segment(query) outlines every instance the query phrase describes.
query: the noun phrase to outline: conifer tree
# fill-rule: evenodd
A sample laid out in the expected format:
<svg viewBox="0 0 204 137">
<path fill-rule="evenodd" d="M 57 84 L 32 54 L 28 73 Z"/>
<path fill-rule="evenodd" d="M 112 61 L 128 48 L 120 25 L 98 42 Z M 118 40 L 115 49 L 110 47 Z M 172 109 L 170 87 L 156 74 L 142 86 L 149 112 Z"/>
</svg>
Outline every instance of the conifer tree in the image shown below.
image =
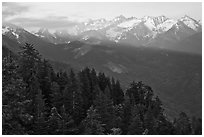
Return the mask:
<svg viewBox="0 0 204 137">
<path fill-rule="evenodd" d="M 96 96 L 96 92 L 95 94 L 94 89 L 98 84 L 98 80 L 97 75 L 95 69 L 92 69 L 90 73 L 90 91 L 91 89 L 92 97 L 91 96 L 92 100 L 93 101 Z M 93 104 L 93 102 L 90 103 Z"/>
<path fill-rule="evenodd" d="M 122 125 L 122 119 L 123 121 L 122 117 L 123 119 L 123 111 L 124 107 L 123 109 L 124 106 L 121 104 L 117 105 L 114 105 L 113 108 L 115 119 L 114 129 L 115 127 L 116 129 L 119 128 L 122 133 L 121 127 Z"/>
<path fill-rule="evenodd" d="M 162 106 L 162 103 L 158 96 L 156 96 L 155 100 L 151 103 L 155 106 L 153 106 L 153 110 L 152 110 L 155 117 L 157 117 L 159 114 L 160 116 L 164 114 L 163 113 L 164 110 Z"/>
<path fill-rule="evenodd" d="M 86 71 L 82 71 L 78 73 L 80 88 L 80 90 L 82 94 L 83 102 L 83 107 L 86 111 L 93 103 L 93 99 L 92 98 L 93 94 L 91 92 L 91 88 L 88 76 L 87 75 L 85 72 Z"/>
<path fill-rule="evenodd" d="M 51 114 L 48 120 L 47 124 L 48 128 L 47 126 L 48 130 L 48 134 L 53 135 L 57 135 L 61 133 L 61 127 L 60 127 L 62 124 L 62 116 L 60 115 L 55 107 L 54 106 L 51 110 Z"/>
<path fill-rule="evenodd" d="M 65 88 L 67 84 L 69 79 L 68 80 L 68 76 L 66 72 L 62 72 L 62 71 L 61 69 L 59 73 L 58 71 L 56 78 L 57 76 L 57 80 L 56 80 L 58 84 L 60 86 L 60 90 L 62 93 Z"/>
<path fill-rule="evenodd" d="M 61 102 L 62 104 L 60 105 L 64 105 L 65 108 L 65 112 L 68 113 L 72 114 L 73 112 L 73 94 L 72 96 L 73 92 L 72 94 L 71 90 L 68 85 L 67 85 L 63 91 L 62 92 L 62 98 Z"/>
<path fill-rule="evenodd" d="M 115 105 L 116 104 L 117 105 L 122 103 L 124 100 L 124 94 L 122 89 L 121 89 L 119 81 L 117 80 L 115 84 L 114 79 L 112 79 L 112 97 Z"/>
<path fill-rule="evenodd" d="M 37 105 L 38 103 L 36 99 L 36 95 L 38 94 L 38 90 L 40 89 L 38 80 L 36 75 L 34 73 L 32 76 L 31 74 L 30 81 L 31 81 L 28 88 L 27 89 L 28 93 L 28 97 L 31 101 L 31 103 L 29 109 L 30 113 L 34 115 L 35 115 L 36 109 L 37 109 Z"/>
<path fill-rule="evenodd" d="M 42 91 L 42 95 L 43 93 L 46 104 L 47 107 L 51 107 L 51 73 L 52 69 L 50 68 L 52 68 L 48 62 L 48 61 L 44 59 L 42 62 L 43 63 L 40 63 L 38 71 L 38 79 L 40 88 Z"/>
<path fill-rule="evenodd" d="M 155 130 L 156 129 L 156 125 L 155 122 L 156 124 L 155 117 L 153 115 L 151 108 L 148 108 L 148 109 L 144 116 L 144 125 L 145 129 L 148 129 L 148 134 L 154 135 L 157 134 Z"/>
<path fill-rule="evenodd" d="M 122 134 L 125 135 L 126 135 L 128 131 L 128 127 L 130 123 L 131 115 L 131 101 L 128 95 L 125 95 L 124 100 L 123 106 L 122 121 L 121 130 L 122 128 Z"/>
<path fill-rule="evenodd" d="M 94 102 L 94 105 L 101 117 L 100 121 L 101 120 L 105 125 L 105 128 L 107 133 L 110 132 L 110 129 L 114 128 L 115 124 L 115 122 L 116 118 L 114 114 L 113 101 L 111 100 L 109 95 L 105 94 L 105 93 L 109 93 L 108 88 L 105 89 L 105 92 L 104 94 L 98 87 L 96 87 L 97 93 L 98 93 Z"/>
<path fill-rule="evenodd" d="M 176 134 L 183 135 L 187 135 L 191 134 L 191 126 L 188 116 L 187 117 L 186 113 L 182 112 L 179 114 L 179 118 L 177 119 L 175 124 Z"/>
<path fill-rule="evenodd" d="M 130 102 L 133 106 L 134 103 L 135 105 L 139 103 L 140 103 L 140 94 L 138 90 L 139 89 L 138 84 L 133 81 L 130 85 L 131 86 L 127 89 L 126 93 L 129 98 L 130 98 Z"/>
<path fill-rule="evenodd" d="M 38 70 L 39 64 L 41 61 L 41 57 L 38 51 L 34 49 L 33 45 L 31 44 L 26 43 L 22 48 L 23 49 L 20 53 L 19 67 L 19 71 L 22 76 L 24 81 L 29 85 L 31 81 L 30 78 L 31 77 L 33 76 L 31 75 L 36 75 Z"/>
<path fill-rule="evenodd" d="M 91 87 L 93 91 L 94 89 L 94 87 L 98 84 L 98 80 L 97 75 L 95 69 L 92 68 L 90 73 L 91 77 Z"/>
<path fill-rule="evenodd" d="M 84 127 L 84 133 L 82 134 L 89 135 L 102 135 L 104 134 L 104 130 L 105 130 L 101 121 L 100 120 L 100 115 L 98 114 L 96 108 L 95 110 L 93 106 L 92 106 L 88 109 L 87 114 L 87 116 L 83 121 L 82 123 Z"/>
<path fill-rule="evenodd" d="M 131 117 L 131 121 L 129 126 L 128 129 L 129 130 L 127 134 L 130 135 L 141 135 L 144 131 L 143 124 L 140 118 L 140 115 L 139 115 L 137 106 L 135 106 L 132 108 Z"/>
<path fill-rule="evenodd" d="M 160 113 L 157 117 L 156 119 L 156 123 L 155 130 L 156 128 L 156 133 L 160 135 L 172 135 L 174 133 L 174 129 L 173 124 L 169 121 L 168 121 L 166 117 Z"/>
<path fill-rule="evenodd" d="M 84 117 L 83 101 L 82 98 L 83 100 L 82 96 L 81 91 L 79 87 L 79 83 L 77 79 L 76 78 L 75 74 L 72 69 L 70 72 L 69 78 L 70 80 L 68 86 L 68 87 L 70 91 L 68 92 L 71 92 L 72 98 L 71 97 L 72 103 L 72 111 L 73 119 L 75 120 L 76 124 L 79 124 Z"/>
<path fill-rule="evenodd" d="M 36 116 L 34 124 L 34 134 L 41 135 L 46 135 L 47 133 L 46 121 L 45 116 L 45 102 L 43 98 L 42 92 L 39 88 L 38 93 L 36 96 L 36 104 L 37 102 L 36 108 L 37 106 L 36 112 Z"/>
<path fill-rule="evenodd" d="M 39 88 L 40 90 L 40 85 L 38 76 L 39 68 L 41 61 L 41 57 L 38 51 L 34 49 L 33 45 L 29 44 L 26 43 L 22 48 L 24 49 L 20 52 L 20 56 L 18 72 L 22 77 L 24 81 L 27 85 L 26 89 L 27 91 L 27 99 L 30 99 L 31 102 L 30 103 L 28 109 L 29 114 L 35 118 L 36 116 L 35 111 L 36 113 L 37 105 L 36 96 L 38 93 Z"/>
<path fill-rule="evenodd" d="M 111 88 L 111 84 L 110 79 L 105 76 L 105 74 L 100 72 L 98 75 L 98 79 L 99 87 L 103 92 L 107 86 L 110 90 Z"/>
<path fill-rule="evenodd" d="M 60 108 L 63 104 L 63 95 L 61 91 L 60 92 L 60 88 L 57 82 L 52 82 L 51 85 L 51 98 L 52 106 L 56 107 L 59 111 Z"/>
<path fill-rule="evenodd" d="M 73 121 L 72 116 L 67 113 L 66 113 L 64 105 L 61 107 L 61 115 L 62 119 L 60 127 L 60 134 L 65 135 L 71 135 L 76 134 L 78 130 L 77 129 L 75 125 L 74 120 Z"/>
</svg>

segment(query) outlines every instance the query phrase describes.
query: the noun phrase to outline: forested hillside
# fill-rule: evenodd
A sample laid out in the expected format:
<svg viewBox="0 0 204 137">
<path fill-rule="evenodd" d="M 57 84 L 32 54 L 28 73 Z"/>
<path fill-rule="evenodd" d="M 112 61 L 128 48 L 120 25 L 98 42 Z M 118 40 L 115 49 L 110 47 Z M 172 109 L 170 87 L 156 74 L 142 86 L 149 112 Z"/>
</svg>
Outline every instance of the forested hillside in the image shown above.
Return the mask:
<svg viewBox="0 0 204 137">
<path fill-rule="evenodd" d="M 17 55 L 8 49 L 4 48 L 3 50 L 2 71 L 2 134 L 18 135 L 20 134 L 43 135 L 101 135 L 116 135 L 121 134 L 125 135 L 146 134 L 202 134 L 202 120 L 199 118 L 189 117 L 183 111 L 172 121 L 166 117 L 162 103 L 158 96 L 155 96 L 152 88 L 141 81 L 139 82 L 131 82 L 126 90 L 122 90 L 119 81 L 113 78 L 108 77 L 102 72 L 97 73 L 94 68 L 86 68 L 78 72 L 74 70 L 69 71 L 63 70 L 55 71 L 49 61 L 42 58 L 38 51 L 31 44 L 26 44 Z"/>
<path fill-rule="evenodd" d="M 23 39 L 28 43 L 33 44 L 35 49 L 41 54 L 43 58 L 48 59 L 52 67 L 55 71 L 66 70 L 69 72 L 71 67 L 76 73 L 85 67 L 94 68 L 97 73 L 102 72 L 108 76 L 119 80 L 123 90 L 127 89 L 130 82 L 133 81 L 142 81 L 146 84 L 151 86 L 154 91 L 155 95 L 158 95 L 163 103 L 167 116 L 173 120 L 174 116 L 178 115 L 181 111 L 185 112 L 189 116 L 202 117 L 202 56 L 198 55 L 165 50 L 153 49 L 146 47 L 131 47 L 127 45 L 113 45 L 109 43 L 97 45 L 92 45 L 77 41 L 70 42 L 69 44 L 58 44 L 56 45 L 44 42 L 40 39 L 34 36 L 29 39 L 25 38 Z M 2 35 L 3 50 L 9 49 L 16 54 L 21 50 L 20 48 L 24 43 L 19 44 L 19 42 L 4 35 Z"/>
</svg>

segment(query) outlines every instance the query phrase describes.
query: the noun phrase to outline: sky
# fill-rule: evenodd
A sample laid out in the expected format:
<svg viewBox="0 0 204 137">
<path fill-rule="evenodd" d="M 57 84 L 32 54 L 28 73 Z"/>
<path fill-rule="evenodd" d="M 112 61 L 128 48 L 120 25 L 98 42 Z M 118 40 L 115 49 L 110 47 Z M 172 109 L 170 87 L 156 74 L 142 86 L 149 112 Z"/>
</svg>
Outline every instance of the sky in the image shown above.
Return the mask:
<svg viewBox="0 0 204 137">
<path fill-rule="evenodd" d="M 61 29 L 74 26 L 78 22 L 86 21 L 89 19 L 95 19 L 104 18 L 110 20 L 117 16 L 122 15 L 126 17 L 131 17 L 133 16 L 139 18 L 146 16 L 157 16 L 164 15 L 167 17 L 177 19 L 185 15 L 187 15 L 197 20 L 202 20 L 202 2 L 163 2 L 165 3 L 159 2 L 126 2 L 128 3 L 122 2 L 95 2 L 97 3 L 91 2 L 66 2 L 68 3 L 62 2 L 51 2 L 47 3 L 39 2 L 34 3 L 28 2 L 20 2 L 16 3 L 8 2 L 2 2 L 2 21 L 12 23 L 28 29 L 29 30 L 35 30 L 44 27 L 50 29 Z"/>
</svg>

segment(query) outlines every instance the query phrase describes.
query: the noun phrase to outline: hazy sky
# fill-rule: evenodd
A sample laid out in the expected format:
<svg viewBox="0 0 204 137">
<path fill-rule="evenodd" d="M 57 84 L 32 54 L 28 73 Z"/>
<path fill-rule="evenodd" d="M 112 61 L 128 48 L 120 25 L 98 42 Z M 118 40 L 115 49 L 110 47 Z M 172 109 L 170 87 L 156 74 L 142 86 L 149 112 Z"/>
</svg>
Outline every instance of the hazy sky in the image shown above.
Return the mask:
<svg viewBox="0 0 204 137">
<path fill-rule="evenodd" d="M 130 2 L 126 3 L 122 2 L 114 3 L 115 2 L 99 3 L 100 2 L 92 3 L 88 2 L 82 3 L 76 2 L 78 3 L 52 3 L 54 2 L 48 3 L 21 3 L 23 2 L 15 3 L 5 3 L 5 1 L 2 5 L 2 12 L 3 22 L 9 22 L 29 29 L 33 29 L 41 27 L 45 27 L 54 29 L 55 28 L 62 28 L 75 25 L 75 21 L 84 21 L 90 18 L 95 19 L 100 18 L 111 19 L 117 16 L 122 15 L 129 17 L 134 16 L 140 18 L 147 15 L 150 16 L 155 16 L 164 15 L 168 17 L 177 19 L 185 15 L 187 15 L 197 20 L 202 20 L 202 2 L 192 3 L 187 3 L 181 2 L 183 3 L 173 2 L 172 3 L 166 2 L 162 3 L 154 2 L 150 3 L 150 2 L 141 3 L 143 2 Z"/>
</svg>

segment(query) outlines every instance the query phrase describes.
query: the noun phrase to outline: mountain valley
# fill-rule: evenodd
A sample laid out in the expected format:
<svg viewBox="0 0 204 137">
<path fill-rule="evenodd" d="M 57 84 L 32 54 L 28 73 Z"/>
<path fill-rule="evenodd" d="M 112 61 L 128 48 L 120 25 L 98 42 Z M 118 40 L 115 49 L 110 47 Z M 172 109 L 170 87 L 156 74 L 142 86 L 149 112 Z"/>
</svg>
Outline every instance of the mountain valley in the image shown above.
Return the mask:
<svg viewBox="0 0 204 137">
<path fill-rule="evenodd" d="M 202 76 L 201 78 L 202 70 L 202 59 L 199 52 L 202 44 L 201 32 L 188 36 L 172 46 L 170 41 L 168 44 L 165 39 L 163 43 L 156 41 L 154 41 L 162 46 L 171 45 L 174 50 L 170 50 L 163 48 L 154 47 L 154 43 L 152 46 L 130 46 L 129 44 L 121 42 L 115 42 L 107 39 L 105 40 L 102 38 L 99 42 L 99 38 L 78 39 L 76 37 L 66 37 L 67 42 L 58 42 L 61 44 L 52 43 L 55 41 L 48 41 L 48 39 L 44 39 L 44 37 L 49 38 L 54 38 L 51 34 L 43 37 L 38 32 L 38 35 L 29 32 L 22 28 L 16 26 L 13 27 L 3 26 L 3 46 L 16 53 L 25 42 L 33 44 L 43 57 L 53 61 L 54 66 L 57 70 L 74 68 L 80 70 L 85 67 L 95 68 L 98 71 L 105 72 L 106 75 L 114 77 L 120 80 L 123 88 L 126 89 L 128 84 L 132 81 L 142 81 L 151 86 L 157 95 L 159 95 L 166 109 L 166 113 L 170 118 L 179 113 L 180 110 L 184 111 L 190 115 L 201 116 L 201 112 L 202 100 L 201 96 L 202 90 Z M 189 47 L 186 52 L 182 51 L 183 47 L 178 45 L 184 45 Z M 89 29 L 89 34 L 94 36 L 95 33 L 92 33 Z M 45 29 L 46 34 L 50 32 Z M 196 47 L 192 47 L 192 45 L 196 45 Z M 174 51 L 175 48 L 178 51 Z M 188 51 L 194 51 L 191 53 Z M 178 50 L 180 47 L 181 51 Z M 194 43 L 198 42 L 198 44 Z"/>
</svg>

